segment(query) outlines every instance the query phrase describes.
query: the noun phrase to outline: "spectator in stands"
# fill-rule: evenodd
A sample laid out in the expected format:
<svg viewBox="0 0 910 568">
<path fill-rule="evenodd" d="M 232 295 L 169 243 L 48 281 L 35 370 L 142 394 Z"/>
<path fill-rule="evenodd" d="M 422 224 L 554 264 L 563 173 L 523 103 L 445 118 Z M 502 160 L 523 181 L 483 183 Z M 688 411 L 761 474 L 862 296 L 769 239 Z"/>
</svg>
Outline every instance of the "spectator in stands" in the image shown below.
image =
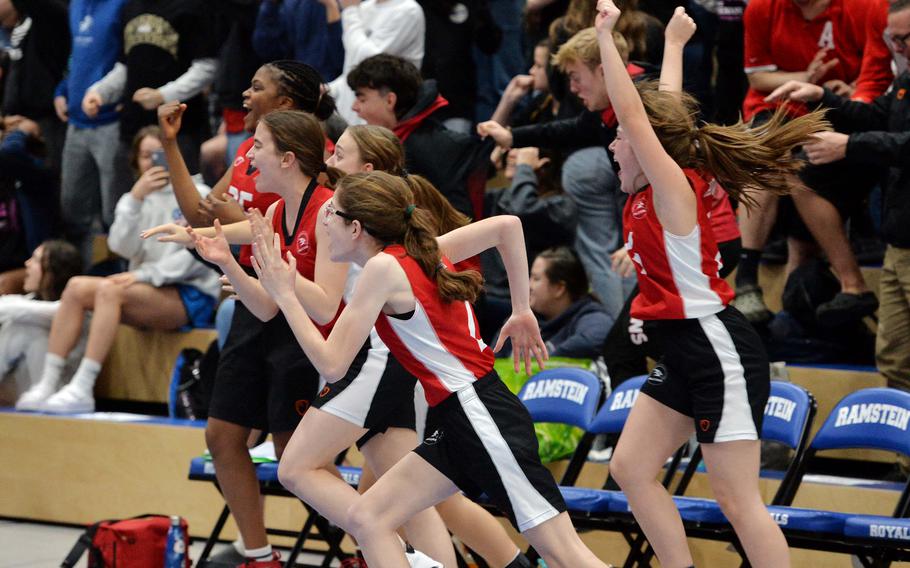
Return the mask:
<svg viewBox="0 0 910 568">
<path fill-rule="evenodd" d="M 426 16 L 426 30 L 425 51 L 421 71 L 424 79 L 436 79 L 440 93 L 450 104 L 439 112 L 439 117 L 450 130 L 469 133 L 473 130 L 475 107 L 478 96 L 477 71 L 471 51 L 475 48 L 485 56 L 493 56 L 501 46 L 502 34 L 491 14 L 488 0 L 418 0 Z"/>
<path fill-rule="evenodd" d="M 60 304 L 60 298 L 67 282 L 73 277 L 81 273 L 82 263 L 78 250 L 71 244 L 58 240 L 49 240 L 39 245 L 25 264 L 24 294 L 0 295 L 0 383 L 9 374 L 15 372 L 18 393 L 24 392 L 39 380 L 48 346 L 48 337 L 53 318 Z M 79 360 L 84 349 L 84 341 L 80 340 L 67 359 L 67 367 L 72 367 Z"/>
<path fill-rule="evenodd" d="M 617 6 L 623 11 L 615 28 L 625 39 L 629 49 L 628 60 L 647 63 L 655 66 L 660 65 L 663 55 L 663 24 L 654 16 L 638 9 L 638 0 L 623 0 Z"/>
<path fill-rule="evenodd" d="M 575 203 L 570 196 L 563 192 L 559 184 L 559 164 L 552 163 L 550 157 L 542 157 L 539 149 L 534 147 L 510 150 L 506 155 L 502 175 L 511 183 L 505 188 L 488 190 L 486 197 L 486 216 L 505 214 L 519 217 L 522 221 L 527 252 L 527 258 L 532 259 L 546 249 L 562 245 L 571 245 L 574 239 L 577 214 Z M 483 332 L 485 327 L 495 332 L 512 311 L 506 273 L 500 257 L 495 251 L 481 253 L 487 306 L 501 317 L 492 322 L 487 317 L 495 315 L 486 310 L 478 314 Z M 493 156 L 502 154 L 498 147 Z M 503 165 L 502 160 L 498 159 L 499 165 Z"/>
<path fill-rule="evenodd" d="M 478 121 L 489 120 L 503 91 L 512 77 L 520 73 L 526 67 L 526 58 L 523 52 L 522 8 L 525 4 L 524 0 L 488 0 L 489 9 L 495 25 L 501 32 L 501 41 L 498 50 L 491 54 L 485 53 L 479 46 L 475 46 L 473 56 L 477 72 L 477 100 L 474 117 Z"/>
<path fill-rule="evenodd" d="M 0 215 L 6 222 L 0 221 L 0 271 L 22 266 L 23 262 L 41 242 L 59 234 L 59 183 L 55 172 L 48 167 L 46 157 L 46 145 L 39 124 L 22 116 L 8 116 L 2 122 L 5 134 L 0 144 L 0 205 L 4 212 Z"/>
<path fill-rule="evenodd" d="M 811 164 L 841 163 L 865 172 L 871 166 L 889 170 L 888 182 L 885 187 L 883 208 L 884 214 L 882 230 L 887 247 L 879 288 L 879 320 L 876 345 L 876 357 L 878 369 L 888 381 L 889 386 L 910 391 L 910 271 L 910 202 L 906 199 L 910 187 L 910 96 L 910 72 L 905 70 L 895 81 L 891 89 L 870 103 L 844 100 L 831 89 L 805 82 L 787 82 L 768 97 L 773 100 L 788 100 L 831 107 L 829 116 L 838 132 L 826 132 L 816 136 L 817 141 L 806 146 L 806 152 Z M 906 56 L 910 53 L 910 0 L 895 0 L 889 7 L 886 35 L 896 53 Z"/>
<path fill-rule="evenodd" d="M 560 104 L 550 91 L 550 85 L 547 70 L 550 53 L 548 40 L 542 40 L 534 49 L 533 62 L 527 74 L 516 75 L 509 82 L 490 120 L 505 126 L 513 125 L 518 126 L 552 120 L 559 110 Z"/>
<path fill-rule="evenodd" d="M 47 143 L 48 167 L 59 173 L 65 128 L 54 112 L 54 91 L 63 76 L 70 53 L 70 39 L 67 21 L 67 3 L 62 0 L 0 0 L 0 24 L 10 32 L 10 43 L 6 51 L 9 58 L 8 68 L 4 72 L 4 86 L 0 115 L 22 115 L 38 123 Z"/>
<path fill-rule="evenodd" d="M 180 100 L 188 102 L 189 110 L 185 117 L 180 143 L 191 171 L 198 172 L 200 146 L 209 136 L 207 105 L 202 92 L 214 79 L 216 67 L 212 20 L 206 12 L 207 1 L 203 0 L 182 0 L 178 2 L 161 2 L 157 0 L 128 0 L 122 9 L 121 26 L 123 45 L 120 60 L 108 74 L 88 88 L 82 102 L 83 110 L 88 117 L 95 118 L 104 104 L 122 103 L 119 144 L 115 160 L 127 162 L 134 137 L 143 126 L 157 124 L 156 108 L 166 101 Z M 129 188 L 123 187 L 118 191 L 123 192 Z"/>
<path fill-rule="evenodd" d="M 613 319 L 589 293 L 588 280 L 582 264 L 575 253 L 567 247 L 546 249 L 536 257 L 531 267 L 530 280 L 530 307 L 541 319 L 541 335 L 546 343 L 548 353 L 553 356 L 584 358 L 595 358 L 600 355 L 608 332 L 613 324 Z"/>
<path fill-rule="evenodd" d="M 126 161 L 118 163 L 115 157 L 117 146 L 111 142 L 119 137 L 119 114 L 114 103 L 101 106 L 95 116 L 89 117 L 82 109 L 82 101 L 89 86 L 103 78 L 114 66 L 121 51 L 121 10 L 127 0 L 109 0 L 102 2 L 86 0 L 75 0 L 70 4 L 69 24 L 72 41 L 72 55 L 67 73 L 55 90 L 54 107 L 60 120 L 68 124 L 63 149 L 61 180 L 61 201 L 67 237 L 81 249 L 85 266 L 91 263 L 92 245 L 91 232 L 95 218 L 100 218 L 106 228 L 113 222 L 115 204 L 120 194 L 117 188 L 124 186 L 123 179 L 130 179 Z"/>
<path fill-rule="evenodd" d="M 503 148 L 534 146 L 543 148 L 572 149 L 584 148 L 570 156 L 563 165 L 562 186 L 575 202 L 578 214 L 575 247 L 589 277 L 593 290 L 608 312 L 615 318 L 634 282 L 628 278 L 626 285 L 611 267 L 610 255 L 621 246 L 620 230 L 622 196 L 618 190 L 618 181 L 605 150 L 616 136 L 616 123 L 604 83 L 595 28 L 588 28 L 577 33 L 558 50 L 554 63 L 569 75 L 570 88 L 583 102 L 586 111 L 576 117 L 516 128 L 511 131 L 492 121 L 478 124 L 478 133 L 491 137 Z M 627 68 L 633 76 L 641 75 L 643 69 L 630 64 Z M 617 46 L 621 49 L 626 43 L 620 34 L 614 33 Z"/>
<path fill-rule="evenodd" d="M 779 103 L 764 100 L 772 91 L 792 79 L 827 85 L 839 95 L 856 101 L 869 102 L 884 91 L 891 82 L 890 55 L 883 41 L 887 4 L 886 0 L 752 0 L 744 13 L 746 70 L 750 86 L 743 107 L 744 118 L 757 126 L 767 121 Z M 835 325 L 873 314 L 878 304 L 875 295 L 869 291 L 849 244 L 844 226 L 844 220 L 856 212 L 877 178 L 866 171 L 835 163 L 824 165 L 809 165 L 800 173 L 800 181 L 814 191 L 793 191 L 792 202 L 800 216 L 789 223 L 790 269 L 806 257 L 813 236 L 827 256 L 840 281 L 842 294 L 818 308 L 819 321 L 824 325 Z M 736 278 L 736 307 L 753 323 L 767 322 L 771 315 L 764 303 L 758 280 L 758 266 L 762 251 L 777 215 L 778 198 L 768 191 L 755 195 L 759 205 L 741 218 L 743 248 Z M 797 104 L 790 107 L 792 116 L 806 114 L 806 106 Z"/>
<path fill-rule="evenodd" d="M 106 277 L 78 277 L 71 279 L 65 288 L 51 327 L 48 350 L 40 380 L 17 401 L 17 409 L 66 413 L 73 412 L 93 412 L 95 405 L 92 390 L 103 363 L 113 343 L 118 324 L 122 322 L 139 327 L 161 330 L 175 330 L 188 326 L 209 326 L 220 287 L 216 273 L 196 261 L 182 246 L 142 240 L 139 235 L 143 228 L 182 219 L 166 168 L 153 165 L 153 155 L 162 149 L 158 126 L 142 128 L 134 139 L 130 154 L 130 163 L 138 178 L 132 189 L 119 200 L 108 241 L 111 250 L 129 259 L 129 271 Z M 81 338 L 85 313 L 92 312 L 85 353 L 73 378 L 65 387 L 57 391 L 66 358 Z M 199 181 L 198 190 L 204 192 L 209 191 Z"/>
<path fill-rule="evenodd" d="M 344 62 L 345 48 L 342 42 L 341 12 L 337 0 L 264 0 L 260 5 L 252 40 L 255 51 L 263 61 L 291 59 L 306 63 L 318 71 L 325 81 L 332 81 L 341 74 Z"/>
<path fill-rule="evenodd" d="M 482 142 L 474 136 L 448 130 L 434 115 L 436 111 L 446 106 L 448 101 L 439 96 L 435 80 L 423 81 L 418 68 L 408 61 L 392 55 L 380 54 L 366 59 L 349 72 L 347 82 L 356 95 L 352 108 L 367 124 L 384 126 L 395 132 L 403 144 L 408 170 L 426 177 L 449 201 L 459 211 L 472 218 L 479 217 L 489 155 L 493 147 L 493 142 Z"/>
<path fill-rule="evenodd" d="M 339 0 L 342 22 L 344 53 L 343 73 L 329 84 L 329 93 L 335 98 L 339 114 L 350 124 L 362 123 L 352 106 L 355 96 L 347 75 L 365 59 L 382 53 L 402 58 L 419 69 L 423 61 L 425 40 L 425 17 L 419 4 L 414 0 Z"/>
</svg>

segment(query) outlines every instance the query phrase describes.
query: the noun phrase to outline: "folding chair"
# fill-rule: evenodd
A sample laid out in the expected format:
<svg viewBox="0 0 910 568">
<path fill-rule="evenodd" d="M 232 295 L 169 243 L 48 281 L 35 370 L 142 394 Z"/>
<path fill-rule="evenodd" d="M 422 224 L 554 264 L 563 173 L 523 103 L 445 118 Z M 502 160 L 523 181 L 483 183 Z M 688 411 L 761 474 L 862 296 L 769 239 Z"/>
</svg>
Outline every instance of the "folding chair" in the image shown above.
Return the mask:
<svg viewBox="0 0 910 568">
<path fill-rule="evenodd" d="M 309 552 L 323 555 L 321 566 L 328 567 L 334 559 L 342 560 L 350 556 L 341 549 L 341 542 L 345 535 L 341 529 L 331 524 L 310 506 L 301 501 L 307 515 L 302 529 L 298 532 L 282 529 L 266 528 L 267 534 L 295 538 L 295 542 L 284 565 L 287 568 L 299 566 L 296 561 L 301 552 Z M 278 462 L 256 464 L 256 473 L 262 494 L 297 498 L 293 494 L 285 489 L 278 480 Z M 198 456 L 191 461 L 188 479 L 213 483 L 220 493 L 213 462 Z M 230 513 L 226 504 L 220 514 L 211 533 L 207 539 L 202 553 L 196 564 L 203 566 L 219 538 Z M 356 488 L 360 479 L 360 468 L 341 466 L 339 470 L 344 481 Z M 326 542 L 328 551 L 305 548 L 306 540 Z"/>
<path fill-rule="evenodd" d="M 817 410 L 817 404 L 811 393 L 794 384 L 772 380 L 768 402 L 765 407 L 761 435 L 761 440 L 778 442 L 791 449 L 793 453 L 780 484 L 769 505 L 789 505 L 793 499 L 806 453 L 809 433 Z M 683 497 L 701 462 L 702 451 L 700 445 L 693 454 L 674 491 L 674 500 L 690 536 L 707 537 L 717 540 L 731 540 L 742 555 L 739 544 L 717 502 L 710 499 Z M 648 566 L 654 552 L 649 546 L 640 554 L 643 538 L 633 546 L 625 566 Z M 628 508 L 628 501 L 622 496 L 614 500 L 614 507 L 620 508 L 624 505 Z"/>
</svg>

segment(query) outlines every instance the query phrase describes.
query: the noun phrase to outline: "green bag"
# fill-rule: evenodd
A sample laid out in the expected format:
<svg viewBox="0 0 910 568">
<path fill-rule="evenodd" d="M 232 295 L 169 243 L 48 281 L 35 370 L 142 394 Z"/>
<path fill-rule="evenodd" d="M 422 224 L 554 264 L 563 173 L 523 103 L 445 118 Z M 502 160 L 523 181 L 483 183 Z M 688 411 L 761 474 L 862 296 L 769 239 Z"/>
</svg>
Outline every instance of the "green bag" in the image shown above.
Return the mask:
<svg viewBox="0 0 910 568">
<path fill-rule="evenodd" d="M 542 462 L 547 463 L 559 460 L 570 456 L 575 450 L 584 433 L 580 428 L 557 423 L 535 423 L 535 429 L 539 445 L 539 454 Z M 510 391 L 517 394 L 530 377 L 523 369 L 517 373 L 514 371 L 512 358 L 495 359 L 494 368 Z M 582 359 L 558 357 L 551 357 L 546 364 L 546 368 L 572 367 L 590 369 L 592 359 Z M 540 371 L 536 362 L 532 362 L 532 375 Z"/>
</svg>

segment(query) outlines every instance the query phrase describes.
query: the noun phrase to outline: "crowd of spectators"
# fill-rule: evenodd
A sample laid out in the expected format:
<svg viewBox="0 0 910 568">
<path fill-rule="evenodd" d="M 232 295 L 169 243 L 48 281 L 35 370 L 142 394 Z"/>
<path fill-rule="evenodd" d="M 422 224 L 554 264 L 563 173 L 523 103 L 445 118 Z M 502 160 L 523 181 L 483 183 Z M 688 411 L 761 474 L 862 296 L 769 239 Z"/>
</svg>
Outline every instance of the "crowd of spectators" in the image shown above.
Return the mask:
<svg viewBox="0 0 910 568">
<path fill-rule="evenodd" d="M 522 218 L 532 279 L 531 302 L 553 354 L 594 359 L 604 355 L 619 379 L 641 370 L 645 356 L 616 346 L 642 345 L 641 327 L 624 309 L 635 289 L 634 260 L 625 256 L 621 230 L 624 199 L 609 147 L 617 135 L 593 27 L 596 0 L 0 0 L 0 316 L 0 374 L 20 367 L 21 409 L 92 410 L 92 386 L 110 346 L 116 321 L 156 330 L 210 325 L 218 295 L 217 274 L 178 246 L 136 239 L 140 229 L 181 218 L 157 137 L 158 108 L 176 100 L 186 105 L 176 143 L 201 193 L 197 223 L 242 220 L 243 189 L 232 187 L 205 199 L 206 190 L 242 161 L 243 143 L 251 136 L 244 117 L 262 91 L 282 82 L 256 73 L 264 62 L 293 59 L 313 67 L 337 105 L 337 114 L 325 121 L 327 159 L 346 124 L 372 124 L 390 129 L 403 145 L 407 170 L 429 179 L 456 210 L 472 219 L 507 213 Z M 644 82 L 658 78 L 670 58 L 683 57 L 681 85 L 700 102 L 702 121 L 730 124 L 742 119 L 760 130 L 782 104 L 792 118 L 823 105 L 834 129 L 802 148 L 806 164 L 798 177 L 780 181 L 781 195 L 753 195 L 759 207 L 723 228 L 725 275 L 735 266 L 736 306 L 786 355 L 811 361 L 822 352 L 797 352 L 814 330 L 785 312 L 774 314 L 759 280 L 763 251 L 775 237 L 786 237 L 788 289 L 799 289 L 809 261 L 835 274 L 839 286 L 825 297 L 812 297 L 811 315 L 820 329 L 852 325 L 879 313 L 876 350 L 854 356 L 877 365 L 892 385 L 910 388 L 910 239 L 906 198 L 910 144 L 907 56 L 910 51 L 910 0 L 624 0 L 615 38 L 632 78 Z M 503 268 L 494 254 L 480 257 L 487 288 L 477 307 L 484 339 L 491 341 L 510 309 Z M 870 218 L 883 247 L 884 263 L 879 292 L 869 289 L 851 245 L 853 233 Z M 691 39 L 673 28 L 673 7 L 683 4 L 699 26 Z M 714 183 L 715 214 L 731 220 L 736 207 Z M 123 260 L 97 265 L 99 234 Z M 278 90 L 275 101 L 295 104 L 294 93 Z M 59 393 L 60 383 L 75 368 L 77 377 Z"/>
</svg>

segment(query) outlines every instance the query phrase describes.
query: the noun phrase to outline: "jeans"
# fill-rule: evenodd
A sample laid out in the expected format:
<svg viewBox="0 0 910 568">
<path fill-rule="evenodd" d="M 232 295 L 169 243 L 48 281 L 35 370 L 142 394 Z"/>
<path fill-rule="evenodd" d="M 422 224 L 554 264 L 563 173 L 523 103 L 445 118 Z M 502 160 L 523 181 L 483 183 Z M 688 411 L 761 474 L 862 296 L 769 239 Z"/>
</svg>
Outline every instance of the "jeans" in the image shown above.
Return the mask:
<svg viewBox="0 0 910 568">
<path fill-rule="evenodd" d="M 613 319 L 619 315 L 625 299 L 635 286 L 635 277 L 624 279 L 612 270 L 610 255 L 622 246 L 621 228 L 622 224 L 622 204 L 625 198 L 619 191 L 618 179 L 603 147 L 598 146 L 581 149 L 570 155 L 564 163 L 562 173 L 562 184 L 565 191 L 569 194 L 576 204 L 578 218 L 576 231 L 575 248 L 586 271 L 592 289 Z"/>
</svg>

